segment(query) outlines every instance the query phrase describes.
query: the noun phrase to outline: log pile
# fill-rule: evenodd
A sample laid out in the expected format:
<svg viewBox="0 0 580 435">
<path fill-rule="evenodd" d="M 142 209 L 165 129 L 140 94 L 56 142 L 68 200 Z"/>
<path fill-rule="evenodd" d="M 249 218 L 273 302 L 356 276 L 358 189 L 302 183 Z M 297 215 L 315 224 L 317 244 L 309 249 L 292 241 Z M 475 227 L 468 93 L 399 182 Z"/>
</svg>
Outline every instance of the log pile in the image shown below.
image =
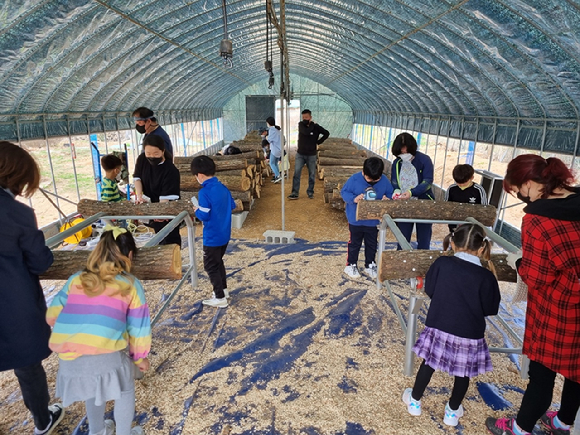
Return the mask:
<svg viewBox="0 0 580 435">
<path fill-rule="evenodd" d="M 242 201 L 243 210 L 250 211 L 255 198 L 260 198 L 264 180 L 269 174 L 269 168 L 265 161 L 265 158 L 257 132 L 255 138 L 232 142 L 233 146 L 239 147 L 243 154 L 220 156 L 209 156 L 216 164 L 216 176 L 230 191 L 234 199 Z M 188 157 L 175 157 L 174 161 L 176 166 L 180 171 L 182 196 L 186 198 L 193 196 L 191 192 L 197 192 L 201 187 L 189 169 L 194 156 Z"/>
<path fill-rule="evenodd" d="M 365 150 L 359 150 L 349 139 L 335 138 L 330 138 L 318 146 L 318 175 L 321 180 L 327 175 L 332 172 L 335 176 L 340 174 L 349 176 L 361 169 L 367 154 Z"/>
</svg>

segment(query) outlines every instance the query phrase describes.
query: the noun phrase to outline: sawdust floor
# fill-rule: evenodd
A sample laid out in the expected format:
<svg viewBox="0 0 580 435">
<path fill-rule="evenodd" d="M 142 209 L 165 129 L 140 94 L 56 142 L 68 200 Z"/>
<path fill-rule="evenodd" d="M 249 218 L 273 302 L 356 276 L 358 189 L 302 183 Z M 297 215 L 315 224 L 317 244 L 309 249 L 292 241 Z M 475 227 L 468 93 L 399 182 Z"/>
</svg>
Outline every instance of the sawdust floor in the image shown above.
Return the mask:
<svg viewBox="0 0 580 435">
<path fill-rule="evenodd" d="M 152 368 L 142 380 L 136 382 L 136 419 L 148 434 L 316 435 L 451 434 L 477 435 L 485 433 L 485 416 L 513 415 L 519 406 L 526 383 L 518 375 L 519 357 L 491 354 L 495 370 L 472 380 L 464 405 L 466 411 L 457 428 L 450 428 L 442 424 L 444 406 L 449 397 L 452 379 L 443 373 L 435 374 L 423 400 L 423 416 L 409 416 L 400 398 L 403 389 L 412 385 L 413 378 L 403 376 L 404 338 L 391 302 L 384 290 L 378 291 L 372 280 L 365 276 L 356 281 L 346 280 L 342 273 L 348 235 L 344 215 L 322 203 L 322 183 L 317 182 L 314 201 L 303 198 L 288 204 L 288 228 L 297 231 L 298 243 L 291 245 L 269 245 L 256 241 L 267 228 L 279 229 L 278 223 L 271 220 L 278 212 L 273 202 L 278 187 L 264 188 L 264 195 L 230 244 L 225 258 L 231 299 L 228 309 L 207 308 L 200 303 L 212 293 L 206 273 L 200 270 L 198 287 L 183 286 L 153 331 Z M 24 434 L 32 432 L 32 425 L 12 372 L 0 373 L 0 434 Z M 83 404 L 75 404 L 66 410 L 66 415 L 55 435 L 88 435 Z M 503 299 L 502 314 L 515 329 L 522 332 L 524 305 L 509 303 L 514 285 L 502 284 Z M 152 314 L 156 313 L 175 285 L 173 281 L 149 281 L 144 284 Z M 509 336 L 493 318 L 488 324 L 487 337 L 490 346 L 509 346 Z M 402 311 L 406 314 L 409 290 L 405 282 L 395 282 L 392 287 Z M 50 393 L 53 398 L 58 359 L 54 354 L 45 361 Z M 49 302 L 63 282 L 42 282 Z M 554 401 L 559 400 L 561 383 L 559 379 Z M 419 321 L 424 321 L 426 311 L 424 306 Z M 198 265 L 202 258 L 198 249 Z"/>
</svg>

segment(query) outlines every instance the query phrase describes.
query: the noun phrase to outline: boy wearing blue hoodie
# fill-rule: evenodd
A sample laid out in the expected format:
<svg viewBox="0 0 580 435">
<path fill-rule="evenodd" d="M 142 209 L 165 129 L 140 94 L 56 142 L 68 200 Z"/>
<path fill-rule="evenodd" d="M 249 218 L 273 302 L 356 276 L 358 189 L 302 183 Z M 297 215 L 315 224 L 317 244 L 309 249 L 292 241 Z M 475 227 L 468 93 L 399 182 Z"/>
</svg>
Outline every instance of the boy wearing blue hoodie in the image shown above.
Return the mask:
<svg viewBox="0 0 580 435">
<path fill-rule="evenodd" d="M 348 245 L 347 264 L 344 271 L 349 277 L 355 279 L 361 277 L 357 267 L 359 252 L 364 240 L 365 247 L 365 273 L 374 280 L 377 276 L 377 267 L 375 260 L 377 249 L 377 241 L 379 220 L 356 220 L 356 211 L 357 205 L 361 200 L 390 199 L 393 193 L 393 188 L 391 183 L 383 173 L 384 167 L 384 161 L 377 157 L 370 157 L 364 161 L 362 172 L 357 173 L 350 177 L 341 189 L 341 195 L 346 204 L 346 213 L 349 225 L 350 237 Z"/>
<path fill-rule="evenodd" d="M 214 162 L 209 156 L 198 156 L 193 159 L 191 165 L 191 171 L 202 187 L 198 195 L 198 205 L 193 206 L 196 217 L 203 222 L 203 254 L 204 268 L 208 275 L 213 288 L 212 299 L 203 300 L 204 305 L 224 308 L 228 306 L 227 298 L 228 296 L 226 278 L 226 272 L 223 260 L 231 235 L 231 215 L 236 205 L 229 190 L 215 177 L 216 167 Z"/>
</svg>

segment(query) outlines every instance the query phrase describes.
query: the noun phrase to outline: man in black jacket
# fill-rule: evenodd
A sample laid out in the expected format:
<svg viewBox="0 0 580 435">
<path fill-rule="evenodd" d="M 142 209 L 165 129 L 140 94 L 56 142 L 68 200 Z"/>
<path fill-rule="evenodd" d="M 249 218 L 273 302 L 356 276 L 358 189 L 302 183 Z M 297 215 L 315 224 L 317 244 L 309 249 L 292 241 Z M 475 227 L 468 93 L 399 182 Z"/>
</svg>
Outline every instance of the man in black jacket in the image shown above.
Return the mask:
<svg viewBox="0 0 580 435">
<path fill-rule="evenodd" d="M 299 195 L 301 172 L 305 164 L 308 167 L 309 179 L 307 194 L 310 199 L 313 199 L 317 157 L 317 145 L 323 143 L 329 136 L 329 132 L 321 126 L 313 122 L 310 109 L 302 110 L 302 120 L 299 125 L 298 148 L 295 161 L 295 169 L 293 181 L 292 193 L 287 197 L 292 200 L 298 199 Z"/>
</svg>

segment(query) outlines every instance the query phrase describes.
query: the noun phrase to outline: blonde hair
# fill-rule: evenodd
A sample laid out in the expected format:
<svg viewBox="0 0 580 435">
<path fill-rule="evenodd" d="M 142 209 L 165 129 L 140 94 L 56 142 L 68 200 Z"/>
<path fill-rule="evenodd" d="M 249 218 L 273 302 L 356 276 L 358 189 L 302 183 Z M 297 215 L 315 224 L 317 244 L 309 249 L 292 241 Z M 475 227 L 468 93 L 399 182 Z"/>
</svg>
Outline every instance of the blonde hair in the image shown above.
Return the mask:
<svg viewBox="0 0 580 435">
<path fill-rule="evenodd" d="M 120 234 L 115 238 L 112 231 L 104 231 L 99 242 L 89 256 L 86 267 L 80 275 L 81 284 L 86 295 L 90 297 L 100 296 L 108 286 L 118 287 L 118 294 L 126 297 L 130 292 L 134 282 L 133 276 L 129 274 L 131 269 L 131 260 L 128 256 L 130 252 L 135 252 L 135 245 L 131 233 Z M 119 274 L 123 274 L 127 279 L 127 281 L 115 279 Z M 132 241 L 132 248 L 127 249 L 127 245 L 131 245 Z M 126 255 L 121 251 L 121 248 L 125 251 Z"/>
<path fill-rule="evenodd" d="M 497 277 L 495 266 L 491 261 L 491 253 L 492 245 L 491 241 L 486 238 L 486 231 L 481 226 L 473 224 L 462 224 L 444 238 L 443 243 L 443 249 L 446 250 L 450 247 L 450 243 L 452 240 L 458 252 L 462 251 L 473 252 L 477 253 L 482 247 L 483 249 L 480 258 L 486 261 L 488 269 Z"/>
</svg>

